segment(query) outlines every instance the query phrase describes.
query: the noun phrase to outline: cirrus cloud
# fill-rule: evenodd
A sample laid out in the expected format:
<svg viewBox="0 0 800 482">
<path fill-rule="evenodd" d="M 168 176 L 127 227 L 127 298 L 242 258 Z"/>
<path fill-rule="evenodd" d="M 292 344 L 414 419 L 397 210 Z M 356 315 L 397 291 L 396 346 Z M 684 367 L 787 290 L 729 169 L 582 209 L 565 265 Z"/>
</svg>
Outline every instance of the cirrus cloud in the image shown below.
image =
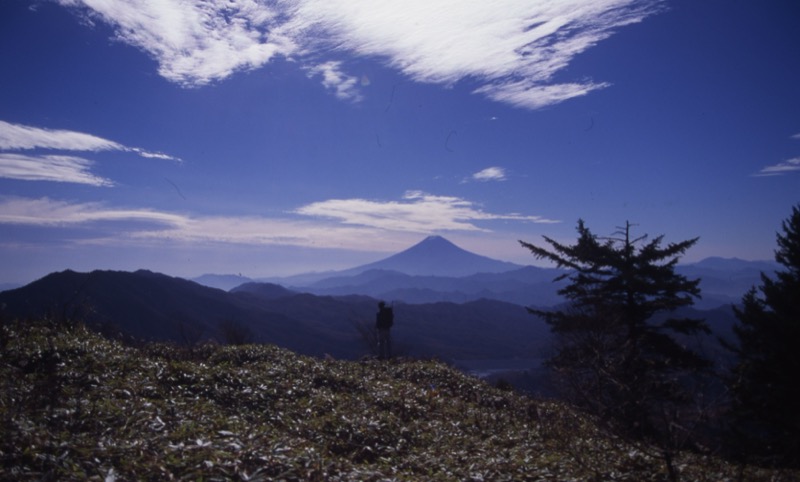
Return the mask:
<svg viewBox="0 0 800 482">
<path fill-rule="evenodd" d="M 790 172 L 800 171 L 800 157 L 792 158 L 780 163 L 762 168 L 755 176 L 757 177 L 778 176 L 786 174 Z"/>
<path fill-rule="evenodd" d="M 156 152 L 150 152 L 137 147 L 128 147 L 113 141 L 89 134 L 80 132 L 60 129 L 51 129 L 15 124 L 0 120 L 0 150 L 28 150 L 39 149 L 94 152 L 101 151 L 118 151 L 133 152 L 145 158 L 153 158 L 176 161 L 181 159 L 165 154 Z"/>
<path fill-rule="evenodd" d="M 10 123 L 0 120 L 0 177 L 4 178 L 31 181 L 46 181 L 85 184 L 100 186 L 113 186 L 113 181 L 91 174 L 90 169 L 94 162 L 85 158 L 69 155 L 36 155 L 22 154 L 15 151 L 51 150 L 87 152 L 112 151 L 133 152 L 143 157 L 181 162 L 181 159 L 162 153 L 149 151 L 136 147 L 129 147 L 110 140 L 86 133 L 60 129 L 50 129 Z"/>
<path fill-rule="evenodd" d="M 103 235 L 95 239 L 89 234 L 85 242 L 108 243 L 158 241 L 200 244 L 215 243 L 264 246 L 273 245 L 382 251 L 409 244 L 421 233 L 427 234 L 448 231 L 488 233 L 490 229 L 479 227 L 476 223 L 496 220 L 513 221 L 524 223 L 554 223 L 559 222 L 538 216 L 488 213 L 477 208 L 473 203 L 460 198 L 433 195 L 410 190 L 401 201 L 370 201 L 357 199 L 321 201 L 301 207 L 283 217 L 193 215 L 142 208 L 111 207 L 103 203 L 79 203 L 44 198 L 0 197 L 0 224 L 57 228 L 62 227 L 82 227 L 89 233 L 95 228 Z M 106 238 L 107 232 L 98 228 L 98 223 L 116 222 L 113 239 Z"/>
<path fill-rule="evenodd" d="M 166 226 L 180 226 L 185 224 L 185 218 L 179 215 L 144 209 L 129 209 L 109 208 L 100 203 L 75 203 L 44 198 L 35 199 L 18 197 L 1 197 L 0 202 L 0 224 L 9 224 L 35 226 L 61 226 L 76 225 L 104 221 L 138 221 L 153 222 Z"/>
<path fill-rule="evenodd" d="M 77 151 L 91 151 L 126 150 L 124 146 L 115 142 L 92 135 L 75 131 L 47 129 L 11 123 L 0 120 L 0 149 L 9 150 L 51 149 Z"/>
<path fill-rule="evenodd" d="M 568 66 L 572 59 L 610 36 L 617 28 L 638 22 L 659 11 L 661 2 L 657 0 L 567 0 L 558 1 L 502 0 L 494 2 L 478 0 L 411 0 L 404 2 L 365 0 L 302 0 L 297 2 L 296 16 L 290 29 L 298 38 L 298 42 L 318 49 L 330 45 L 343 52 L 353 52 L 360 56 L 384 58 L 389 64 L 415 81 L 450 85 L 468 78 L 482 84 L 474 90 L 496 101 L 534 109 L 583 95 L 608 85 L 602 82 L 561 83 L 553 82 L 554 75 Z"/>
<path fill-rule="evenodd" d="M 472 202 L 456 197 L 438 196 L 416 191 L 408 191 L 403 197 L 403 201 L 379 201 L 360 199 L 335 199 L 312 203 L 295 210 L 299 214 L 334 219 L 346 224 L 373 227 L 387 230 L 426 233 L 445 231 L 490 231 L 480 227 L 476 223 L 483 221 L 504 220 L 538 223 L 555 223 L 560 222 L 537 216 L 528 216 L 517 214 L 495 214 L 482 211 Z"/>
<path fill-rule="evenodd" d="M 47 228 L 82 228 L 83 234 L 75 238 L 77 243 L 115 246 L 157 243 L 180 243 L 193 245 L 223 244 L 253 246 L 294 246 L 312 248 L 329 248 L 374 251 L 391 250 L 412 241 L 413 237 L 395 232 L 391 233 L 381 229 L 304 219 L 248 216 L 198 216 L 140 208 L 127 208 L 111 207 L 104 203 L 84 203 L 42 198 L 0 197 L 0 225 L 10 225 Z M 102 229 L 101 223 L 116 222 L 113 237 L 109 237 L 107 230 Z"/>
<path fill-rule="evenodd" d="M 32 156 L 13 153 L 6 153 L 0 152 L 0 177 L 4 178 L 31 181 L 46 181 L 85 184 L 97 186 L 113 186 L 113 181 L 92 174 L 89 169 L 94 162 L 83 158 L 72 156 L 49 155 L 41 156 Z"/>
<path fill-rule="evenodd" d="M 641 21 L 661 10 L 662 0 L 478 0 L 281 0 L 267 3 L 254 0 L 205 0 L 201 1 L 161 0 L 134 2 L 119 0 L 59 0 L 60 4 L 78 9 L 115 27 L 117 38 L 146 52 L 158 62 L 161 76 L 184 86 L 200 86 L 223 79 L 238 71 L 259 68 L 277 56 L 298 60 L 340 99 L 359 99 L 355 77 L 341 70 L 341 59 L 348 56 L 378 59 L 417 82 L 452 85 L 467 78 L 477 86 L 472 90 L 493 100 L 524 108 L 535 109 L 577 97 L 608 86 L 606 82 L 583 81 L 562 82 L 553 80 L 573 59 L 613 34 L 617 29 Z"/>
<path fill-rule="evenodd" d="M 281 34 L 281 24 L 286 13 L 269 4 L 255 0 L 209 0 L 191 1 L 169 0 L 136 1 L 118 0 L 57 0 L 64 6 L 81 8 L 89 14 L 89 19 L 98 19 L 115 27 L 118 39 L 145 51 L 158 61 L 160 75 L 169 80 L 187 86 L 198 86 L 227 77 L 236 71 L 261 66 L 277 54 L 290 55 L 296 48 L 291 39 Z"/>
</svg>

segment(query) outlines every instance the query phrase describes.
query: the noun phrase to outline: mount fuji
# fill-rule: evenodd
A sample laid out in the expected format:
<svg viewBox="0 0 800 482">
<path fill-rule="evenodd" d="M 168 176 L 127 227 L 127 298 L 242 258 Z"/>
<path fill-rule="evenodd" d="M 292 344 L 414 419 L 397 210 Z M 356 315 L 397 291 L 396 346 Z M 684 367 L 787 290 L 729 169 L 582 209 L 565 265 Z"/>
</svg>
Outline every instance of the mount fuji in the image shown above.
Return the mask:
<svg viewBox="0 0 800 482">
<path fill-rule="evenodd" d="M 410 275 L 457 277 L 467 276 L 479 273 L 499 273 L 522 268 L 522 266 L 513 263 L 497 260 L 472 253 L 461 248 L 441 236 L 429 236 L 422 241 L 406 250 L 379 261 L 338 273 L 340 275 L 353 275 L 372 270 L 388 270 Z"/>
<path fill-rule="evenodd" d="M 208 274 L 191 280 L 207 286 L 228 290 L 247 282 L 267 282 L 295 288 L 311 286 L 321 281 L 333 278 L 337 279 L 348 278 L 368 273 L 389 273 L 408 276 L 432 276 L 446 278 L 458 278 L 480 274 L 497 274 L 521 269 L 523 266 L 509 262 L 497 260 L 467 251 L 441 236 L 428 236 L 424 240 L 405 250 L 375 262 L 343 270 L 305 273 L 284 277 L 265 277 L 254 280 L 234 275 L 216 275 Z"/>
<path fill-rule="evenodd" d="M 362 295 L 411 303 L 451 302 L 462 303 L 487 298 L 522 305 L 551 305 L 560 301 L 556 292 L 559 286 L 552 281 L 561 272 L 553 269 L 524 266 L 497 260 L 466 251 L 441 236 L 429 236 L 414 246 L 382 260 L 341 271 L 305 274 L 290 277 L 258 280 L 285 286 L 293 290 L 324 296 Z M 241 290 L 256 289 L 257 282 L 234 288 Z"/>
</svg>

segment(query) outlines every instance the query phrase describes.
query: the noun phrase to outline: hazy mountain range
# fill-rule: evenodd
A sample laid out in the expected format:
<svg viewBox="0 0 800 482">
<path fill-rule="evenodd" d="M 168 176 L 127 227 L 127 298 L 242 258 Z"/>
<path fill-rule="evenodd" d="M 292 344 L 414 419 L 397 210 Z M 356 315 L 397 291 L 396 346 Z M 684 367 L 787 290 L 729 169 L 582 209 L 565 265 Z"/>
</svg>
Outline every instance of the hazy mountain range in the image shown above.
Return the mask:
<svg viewBox="0 0 800 482">
<path fill-rule="evenodd" d="M 564 284 L 552 282 L 563 270 L 518 265 L 473 254 L 438 236 L 431 236 L 407 250 L 377 262 L 337 272 L 311 273 L 281 278 L 251 279 L 235 275 L 206 275 L 193 279 L 198 283 L 227 290 L 247 282 L 267 282 L 281 285 L 294 290 L 320 295 L 341 295 L 358 294 L 381 299 L 417 303 L 452 302 L 461 303 L 483 299 L 491 299 L 527 306 L 551 306 L 564 301 L 556 292 Z M 775 262 L 717 258 L 708 258 L 697 263 L 677 266 L 677 271 L 692 279 L 701 278 L 702 298 L 695 303 L 695 308 L 710 309 L 739 302 L 742 296 L 750 287 L 760 284 L 760 272 L 771 274 L 778 267 Z"/>
<path fill-rule="evenodd" d="M 145 340 L 170 340 L 185 344 L 207 339 L 225 342 L 235 335 L 248 341 L 274 343 L 304 354 L 354 358 L 370 353 L 372 348 L 361 334 L 373 324 L 378 298 L 394 302 L 396 322 L 393 332 L 397 351 L 417 356 L 434 356 L 447 359 L 537 358 L 547 346 L 550 336 L 545 324 L 528 313 L 523 306 L 548 307 L 564 301 L 556 293 L 559 285 L 551 281 L 561 270 L 519 266 L 468 253 L 440 237 L 431 237 L 411 248 L 385 260 L 341 272 L 283 279 L 284 284 L 249 281 L 245 277 L 208 275 L 192 281 L 143 270 L 132 272 L 98 271 L 83 273 L 68 271 L 51 274 L 28 285 L 0 293 L 1 316 L 21 318 L 47 316 L 55 320 L 80 319 L 110 334 Z M 704 298 L 695 308 L 714 308 L 703 311 L 689 310 L 688 315 L 706 318 L 718 334 L 727 334 L 734 319 L 729 303 L 737 302 L 749 287 L 759 283 L 760 272 L 774 269 L 775 264 L 713 258 L 678 268 L 682 273 L 703 279 Z M 198 282 L 237 284 L 229 291 L 203 285 Z M 410 272 L 402 272 L 407 263 Z"/>
</svg>

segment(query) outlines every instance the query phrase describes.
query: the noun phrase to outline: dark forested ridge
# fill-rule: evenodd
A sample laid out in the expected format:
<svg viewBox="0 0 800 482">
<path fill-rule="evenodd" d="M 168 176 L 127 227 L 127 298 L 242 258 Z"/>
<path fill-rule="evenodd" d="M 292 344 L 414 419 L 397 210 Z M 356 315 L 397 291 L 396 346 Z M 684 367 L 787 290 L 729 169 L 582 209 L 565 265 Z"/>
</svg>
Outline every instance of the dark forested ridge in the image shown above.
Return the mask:
<svg viewBox="0 0 800 482">
<path fill-rule="evenodd" d="M 319 296 L 291 291 L 276 285 L 253 283 L 228 292 L 203 286 L 193 282 L 147 271 L 128 272 L 98 271 L 87 273 L 66 271 L 52 274 L 24 287 L 0 293 L 0 300 L 6 316 L 26 318 L 44 316 L 79 319 L 110 333 L 120 333 L 140 339 L 170 341 L 187 344 L 209 339 L 225 343 L 226 327 L 232 324 L 248 331 L 251 341 L 276 344 L 304 354 L 357 358 L 369 353 L 370 349 L 359 336 L 357 325 L 374 323 L 377 300 L 364 296 Z M 398 345 L 412 355 L 425 357 L 460 358 L 537 357 L 548 336 L 544 326 L 533 321 L 522 306 L 494 300 L 479 300 L 467 303 L 395 304 L 396 322 L 393 335 Z"/>
</svg>

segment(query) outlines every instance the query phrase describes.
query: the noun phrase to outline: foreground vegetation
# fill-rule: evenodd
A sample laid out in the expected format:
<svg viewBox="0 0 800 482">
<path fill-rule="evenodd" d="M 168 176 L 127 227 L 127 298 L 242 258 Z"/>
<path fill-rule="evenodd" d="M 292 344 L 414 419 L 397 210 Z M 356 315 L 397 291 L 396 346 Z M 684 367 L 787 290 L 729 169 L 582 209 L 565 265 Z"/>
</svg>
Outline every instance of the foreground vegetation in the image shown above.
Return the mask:
<svg viewBox="0 0 800 482">
<path fill-rule="evenodd" d="M 591 419 L 562 404 L 525 398 L 512 392 L 499 390 L 436 361 L 355 362 L 307 358 L 273 346 L 201 346 L 190 350 L 163 345 L 125 346 L 77 326 L 65 327 L 44 322 L 12 323 L 0 327 L 0 480 L 10 480 L 459 480 L 664 480 L 667 476 L 661 461 L 641 446 L 633 447 L 600 431 Z M 796 480 L 800 474 L 733 465 L 711 456 L 681 453 L 675 462 L 684 480 Z"/>
</svg>

